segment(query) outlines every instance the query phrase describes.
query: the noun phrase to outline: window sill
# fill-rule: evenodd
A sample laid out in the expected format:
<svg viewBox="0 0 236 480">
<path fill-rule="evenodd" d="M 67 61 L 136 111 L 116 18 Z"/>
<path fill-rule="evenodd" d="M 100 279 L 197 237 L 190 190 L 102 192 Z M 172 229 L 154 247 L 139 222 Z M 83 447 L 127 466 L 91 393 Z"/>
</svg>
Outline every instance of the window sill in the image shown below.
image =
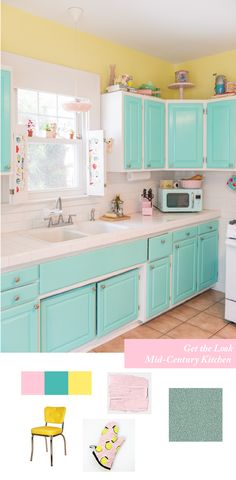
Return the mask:
<svg viewBox="0 0 236 480">
<path fill-rule="evenodd" d="M 56 138 L 46 137 L 37 136 L 29 137 L 27 135 L 26 139 L 27 143 L 41 143 L 64 144 L 75 144 L 81 142 L 82 139 L 76 139 L 78 138 L 72 139 L 70 139 L 62 137 L 54 137 Z"/>
</svg>

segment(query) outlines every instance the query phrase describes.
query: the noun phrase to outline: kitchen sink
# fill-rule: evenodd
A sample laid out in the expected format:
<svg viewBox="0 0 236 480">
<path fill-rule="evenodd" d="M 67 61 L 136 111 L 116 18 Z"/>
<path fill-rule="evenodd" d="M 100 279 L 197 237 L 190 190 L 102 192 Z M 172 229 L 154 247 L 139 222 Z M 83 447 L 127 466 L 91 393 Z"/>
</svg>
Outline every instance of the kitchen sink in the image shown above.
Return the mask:
<svg viewBox="0 0 236 480">
<path fill-rule="evenodd" d="M 129 227 L 125 225 L 123 225 L 111 224 L 107 222 L 108 223 L 101 221 L 97 220 L 93 222 L 81 222 L 76 225 L 76 230 L 77 228 L 79 232 L 84 233 L 88 235 L 93 235 L 107 233 L 118 232 L 119 230 L 126 229 Z"/>
<path fill-rule="evenodd" d="M 35 231 L 30 232 L 29 236 L 32 237 L 48 242 L 54 243 L 67 241 L 82 238 L 88 235 L 79 231 L 71 230 L 68 229 L 68 227 L 58 227 L 52 228 L 54 227 L 51 228 L 35 229 Z"/>
</svg>

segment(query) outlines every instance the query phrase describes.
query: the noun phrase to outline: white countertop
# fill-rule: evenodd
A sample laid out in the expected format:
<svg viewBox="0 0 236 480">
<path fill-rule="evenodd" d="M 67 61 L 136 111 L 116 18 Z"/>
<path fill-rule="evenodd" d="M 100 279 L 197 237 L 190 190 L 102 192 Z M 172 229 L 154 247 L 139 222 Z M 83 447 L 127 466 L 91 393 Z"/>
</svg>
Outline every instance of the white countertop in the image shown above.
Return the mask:
<svg viewBox="0 0 236 480">
<path fill-rule="evenodd" d="M 52 243 L 37 239 L 29 236 L 37 230 L 19 231 L 2 235 L 2 249 L 1 266 L 3 271 L 13 270 L 17 267 L 40 263 L 54 259 L 66 255 L 71 255 L 92 249 L 123 242 L 157 235 L 163 233 L 199 223 L 203 223 L 220 217 L 220 212 L 212 210 L 203 210 L 202 212 L 192 213 L 163 213 L 155 211 L 153 216 L 143 216 L 139 214 L 130 215 L 132 219 L 116 223 L 117 229 L 109 233 L 91 234 L 82 238 L 61 242 Z M 66 228 L 74 230 L 80 228 L 76 224 Z"/>
</svg>

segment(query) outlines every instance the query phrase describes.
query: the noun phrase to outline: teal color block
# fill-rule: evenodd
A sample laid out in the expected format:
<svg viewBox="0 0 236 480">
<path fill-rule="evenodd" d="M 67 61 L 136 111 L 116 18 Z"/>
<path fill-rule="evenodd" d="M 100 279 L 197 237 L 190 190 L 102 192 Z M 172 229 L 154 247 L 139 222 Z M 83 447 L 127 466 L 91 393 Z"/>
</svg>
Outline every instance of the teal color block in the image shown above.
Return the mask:
<svg viewBox="0 0 236 480">
<path fill-rule="evenodd" d="M 221 388 L 171 388 L 169 391 L 169 441 L 174 442 L 221 442 L 223 438 L 222 427 L 222 403 L 223 393 Z"/>
<path fill-rule="evenodd" d="M 45 395 L 68 395 L 68 372 L 45 372 L 45 379 L 44 377 L 45 385 Z"/>
</svg>

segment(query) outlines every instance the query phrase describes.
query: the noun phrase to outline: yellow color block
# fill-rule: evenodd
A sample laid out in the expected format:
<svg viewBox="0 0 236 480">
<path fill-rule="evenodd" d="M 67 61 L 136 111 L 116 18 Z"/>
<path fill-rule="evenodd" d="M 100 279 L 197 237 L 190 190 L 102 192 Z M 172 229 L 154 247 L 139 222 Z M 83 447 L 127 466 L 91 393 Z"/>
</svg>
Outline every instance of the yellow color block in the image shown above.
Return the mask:
<svg viewBox="0 0 236 480">
<path fill-rule="evenodd" d="M 92 393 L 92 372 L 88 371 L 73 372 L 72 370 L 72 372 L 68 372 L 68 394 L 71 395 L 91 395 Z"/>
</svg>

